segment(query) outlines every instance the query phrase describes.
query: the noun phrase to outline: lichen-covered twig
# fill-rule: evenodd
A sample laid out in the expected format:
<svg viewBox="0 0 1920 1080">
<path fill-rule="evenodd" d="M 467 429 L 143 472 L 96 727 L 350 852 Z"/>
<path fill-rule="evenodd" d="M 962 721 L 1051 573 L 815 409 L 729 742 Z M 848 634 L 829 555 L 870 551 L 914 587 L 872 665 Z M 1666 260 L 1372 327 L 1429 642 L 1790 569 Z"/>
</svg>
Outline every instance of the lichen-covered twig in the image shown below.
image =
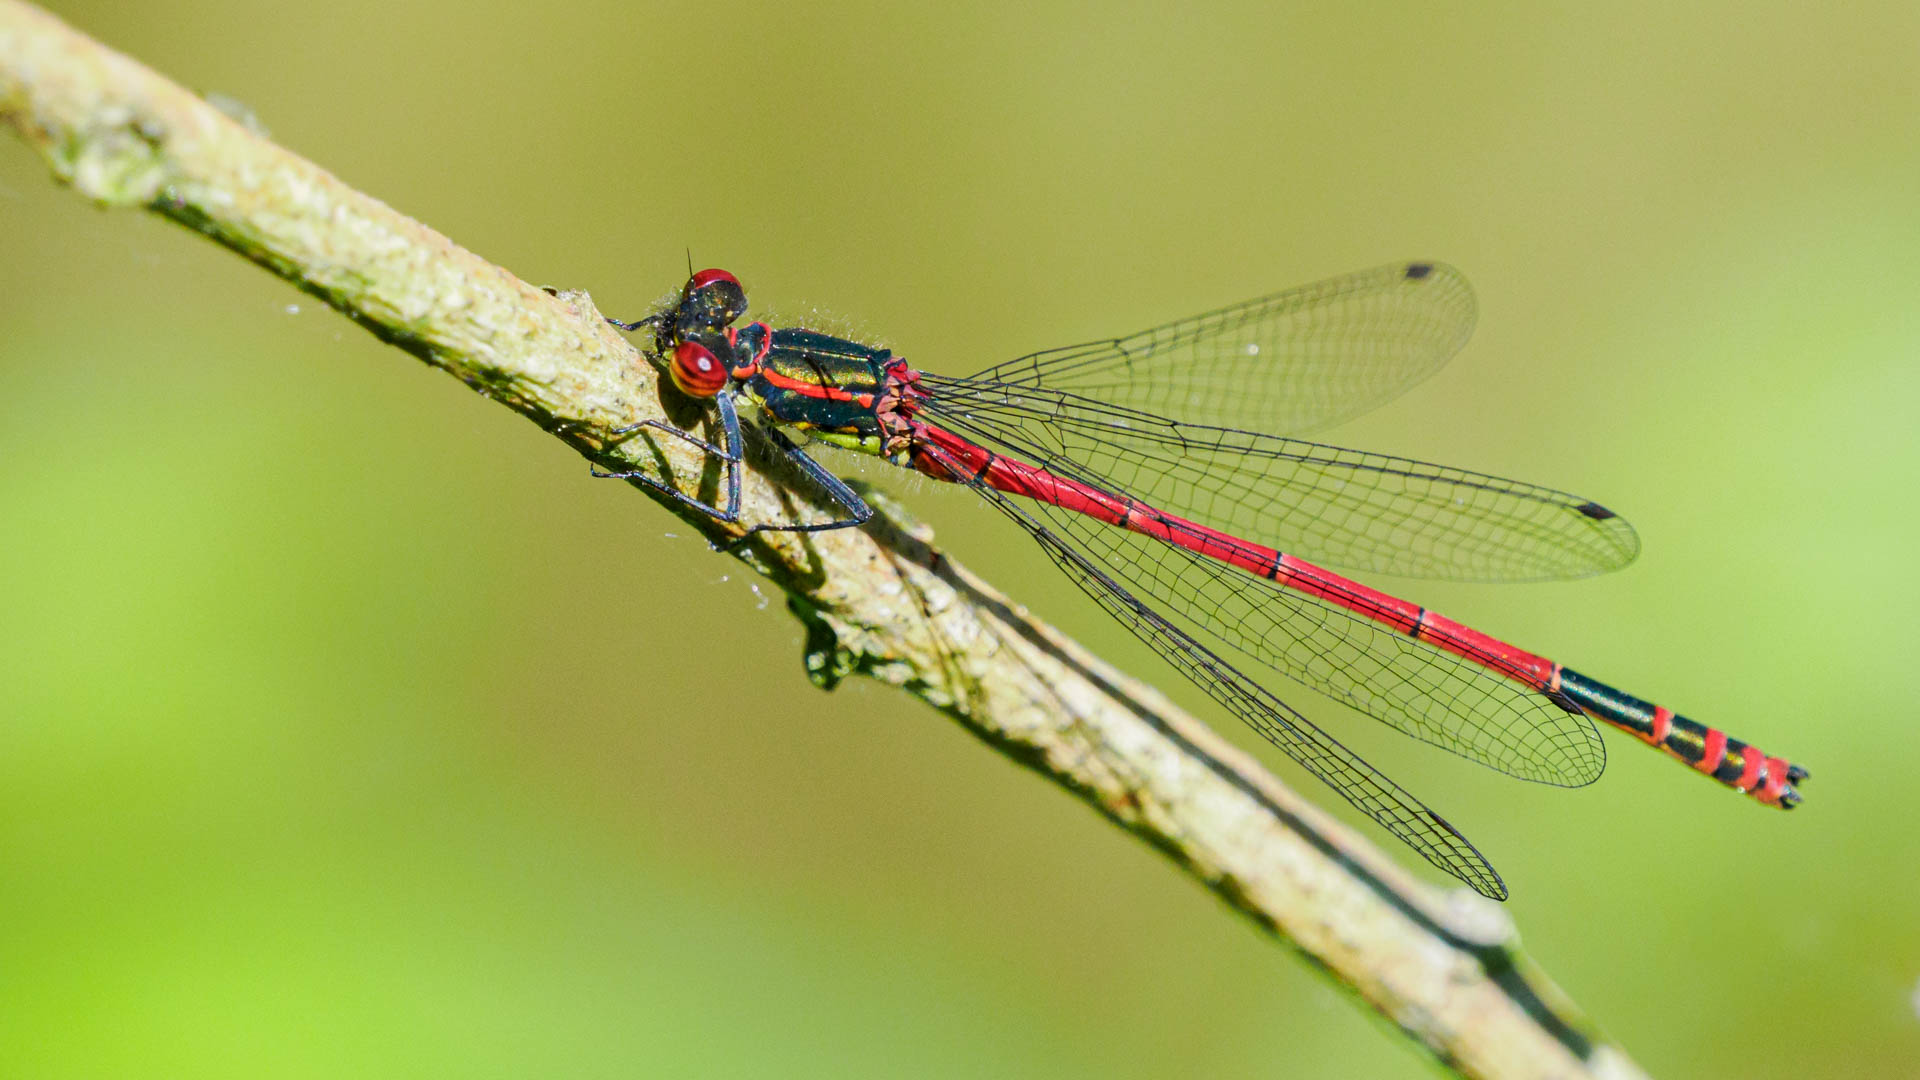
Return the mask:
<svg viewBox="0 0 1920 1080">
<path fill-rule="evenodd" d="M 1287 942 L 1457 1073 L 1488 1077 L 1638 1076 L 1626 1055 L 1604 1043 L 1518 950 L 1504 912 L 1460 889 L 1443 894 L 1420 884 L 1195 720 L 1053 631 L 948 558 L 891 501 L 875 496 L 880 515 L 868 528 L 815 534 L 761 533 L 730 551 L 784 590 L 808 629 L 808 675 L 823 686 L 856 672 L 900 686 L 1146 840 L 1265 931 Z M 719 467 L 683 439 L 608 441 L 594 434 L 650 417 L 698 425 L 700 409 L 677 397 L 600 317 L 586 294 L 543 292 L 339 180 L 161 76 L 17 0 L 0 0 L 0 118 L 46 159 L 56 179 L 103 206 L 146 208 L 190 227 L 318 297 L 361 326 L 550 430 L 602 465 L 649 469 L 685 490 L 712 493 Z M 822 513 L 769 456 L 750 452 L 743 487 L 743 525 Z M 669 505 L 720 545 L 743 531 Z"/>
</svg>

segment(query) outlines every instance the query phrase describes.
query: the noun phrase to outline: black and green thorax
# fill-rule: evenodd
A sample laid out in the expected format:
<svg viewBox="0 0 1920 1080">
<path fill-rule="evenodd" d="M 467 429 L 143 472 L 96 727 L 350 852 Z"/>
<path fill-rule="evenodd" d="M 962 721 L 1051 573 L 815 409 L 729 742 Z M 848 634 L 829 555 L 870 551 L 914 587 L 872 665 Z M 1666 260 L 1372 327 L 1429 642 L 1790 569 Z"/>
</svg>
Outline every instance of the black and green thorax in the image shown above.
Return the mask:
<svg viewBox="0 0 1920 1080">
<path fill-rule="evenodd" d="M 916 373 L 887 348 L 866 345 L 811 330 L 793 328 L 773 329 L 759 322 L 725 332 L 732 352 L 732 375 L 741 390 L 779 424 L 801 429 L 823 441 L 904 463 L 913 443 L 913 416 L 924 396 Z"/>
</svg>

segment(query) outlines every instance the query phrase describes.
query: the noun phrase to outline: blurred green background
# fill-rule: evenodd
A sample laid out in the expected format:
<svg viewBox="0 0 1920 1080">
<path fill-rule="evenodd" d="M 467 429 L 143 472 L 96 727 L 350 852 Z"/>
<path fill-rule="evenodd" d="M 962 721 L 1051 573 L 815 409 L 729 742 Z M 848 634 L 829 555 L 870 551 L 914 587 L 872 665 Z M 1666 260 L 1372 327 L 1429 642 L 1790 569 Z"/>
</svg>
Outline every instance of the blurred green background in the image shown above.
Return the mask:
<svg viewBox="0 0 1920 1080">
<path fill-rule="evenodd" d="M 1300 689 L 1288 696 L 1463 827 L 1504 872 L 1533 955 L 1640 1062 L 1662 1077 L 1920 1074 L 1920 834 L 1913 811 L 1916 410 L 1920 408 L 1920 8 L 1744 5 L 1530 6 L 1500 13 L 1333 5 L 601 5 L 59 3 L 62 16 L 188 85 L 246 101 L 281 142 L 533 282 L 589 288 L 608 312 L 638 314 L 697 261 L 738 271 L 761 313 L 823 314 L 949 373 L 1404 256 L 1455 261 L 1480 291 L 1481 330 L 1447 372 L 1331 439 L 1543 481 L 1602 499 L 1642 530 L 1641 562 L 1609 579 L 1537 587 L 1406 586 L 1417 599 L 1808 764 L 1808 804 L 1790 816 L 1751 805 L 1610 733 L 1606 779 L 1575 793 L 1521 784 L 1391 734 Z M 798 626 L 738 566 L 550 439 L 232 256 L 146 214 L 98 212 L 50 182 L 38 158 L 6 139 L 0 181 L 0 1074 L 11 1076 L 1254 1076 L 1423 1076 L 1429 1064 L 1161 859 L 901 693 L 857 682 L 823 695 L 803 679 Z M 1124 636 L 973 497 L 834 454 L 829 464 L 899 492 L 952 551 L 1069 631 L 1254 742 Z M 1270 752 L 1278 773 L 1322 801 L 1328 794 Z"/>
</svg>

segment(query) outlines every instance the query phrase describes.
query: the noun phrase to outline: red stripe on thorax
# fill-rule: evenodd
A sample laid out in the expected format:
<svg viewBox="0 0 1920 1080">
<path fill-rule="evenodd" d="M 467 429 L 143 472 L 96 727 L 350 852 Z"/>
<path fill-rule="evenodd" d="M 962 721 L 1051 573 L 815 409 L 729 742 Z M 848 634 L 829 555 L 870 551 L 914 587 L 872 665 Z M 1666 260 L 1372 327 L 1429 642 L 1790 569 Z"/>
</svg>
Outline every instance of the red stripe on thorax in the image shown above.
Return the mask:
<svg viewBox="0 0 1920 1080">
<path fill-rule="evenodd" d="M 1305 593 L 1453 653 L 1534 689 L 1546 688 L 1555 677 L 1557 665 L 1462 624 L 1289 555 L 1055 474 L 1033 465 L 993 453 L 957 435 L 932 425 L 918 424 L 917 435 L 966 468 L 967 477 L 948 477 L 943 463 L 917 458 L 922 471 L 938 479 L 964 480 L 974 475 L 995 489 L 1082 514 L 1201 554 Z"/>
<path fill-rule="evenodd" d="M 816 381 L 789 378 L 769 368 L 760 367 L 758 375 L 776 388 L 790 390 L 808 397 L 836 401 L 851 401 L 870 407 L 873 399 L 872 393 L 856 393 L 841 387 Z"/>
<path fill-rule="evenodd" d="M 754 355 L 729 373 L 735 378 L 743 380 L 751 377 L 760 371 L 762 363 L 771 350 L 772 337 L 771 332 L 762 323 L 753 323 L 752 327 L 758 327 L 762 331 L 758 336 L 758 343 Z M 729 345 L 734 347 L 733 351 L 737 351 L 738 343 L 743 328 L 729 327 L 725 333 Z"/>
</svg>

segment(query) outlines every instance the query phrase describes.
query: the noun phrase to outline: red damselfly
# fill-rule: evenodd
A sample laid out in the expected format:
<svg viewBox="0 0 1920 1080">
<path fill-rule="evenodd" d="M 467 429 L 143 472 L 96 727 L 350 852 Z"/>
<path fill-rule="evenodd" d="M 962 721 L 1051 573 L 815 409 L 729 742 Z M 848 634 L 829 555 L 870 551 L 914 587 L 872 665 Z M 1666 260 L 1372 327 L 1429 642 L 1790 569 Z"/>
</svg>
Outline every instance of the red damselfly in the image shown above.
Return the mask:
<svg viewBox="0 0 1920 1080">
<path fill-rule="evenodd" d="M 716 402 L 723 446 L 654 419 L 609 432 L 618 439 L 650 429 L 694 443 L 725 462 L 725 505 L 703 502 L 643 471 L 613 472 L 724 521 L 738 520 L 742 446 L 737 398 L 751 407 L 773 441 L 846 516 L 814 524 L 758 525 L 747 531 L 816 531 L 862 525 L 873 513 L 859 495 L 784 436 L 782 427 L 973 489 L 1023 529 L 1092 598 L 1232 713 L 1434 864 L 1492 898 L 1506 898 L 1506 886 L 1479 851 L 1446 821 L 1220 655 L 1234 651 L 1423 740 L 1517 777 L 1566 787 L 1593 783 L 1605 765 L 1598 718 L 1766 805 L 1794 807 L 1806 770 L 1704 725 L 1317 565 L 1428 578 L 1512 581 L 1572 578 L 1618 569 L 1638 555 L 1638 536 L 1620 516 L 1587 498 L 1490 475 L 1300 440 L 1294 435 L 1360 415 L 1432 374 L 1466 342 L 1476 315 L 1466 280 L 1447 265 L 1413 261 L 1335 278 L 1122 337 L 1032 354 L 960 379 L 916 370 L 889 350 L 805 329 L 735 324 L 748 306 L 738 278 L 717 268 L 693 274 L 670 309 L 619 328 L 652 330 L 654 355 L 683 394 Z"/>
</svg>

